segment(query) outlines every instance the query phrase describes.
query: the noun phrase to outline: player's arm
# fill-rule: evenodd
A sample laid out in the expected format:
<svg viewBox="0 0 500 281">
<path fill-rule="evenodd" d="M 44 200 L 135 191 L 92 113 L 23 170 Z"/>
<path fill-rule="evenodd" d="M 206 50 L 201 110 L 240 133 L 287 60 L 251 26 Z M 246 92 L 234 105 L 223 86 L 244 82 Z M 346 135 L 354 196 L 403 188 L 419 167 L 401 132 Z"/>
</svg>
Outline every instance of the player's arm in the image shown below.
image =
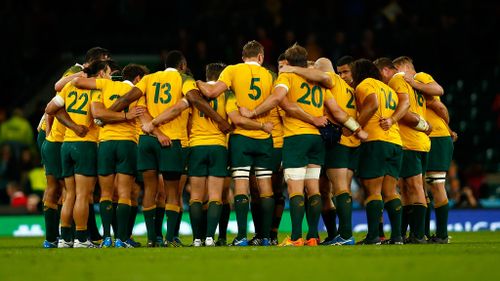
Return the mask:
<svg viewBox="0 0 500 281">
<path fill-rule="evenodd" d="M 144 111 L 144 109 L 139 107 L 135 107 L 131 108 L 128 112 L 123 111 L 119 112 L 112 111 L 106 108 L 103 103 L 99 102 L 91 102 L 91 111 L 93 119 L 100 119 L 103 123 L 108 124 L 124 122 L 131 120 L 141 115 Z"/>
<path fill-rule="evenodd" d="M 229 112 L 227 113 L 233 124 L 244 129 L 251 130 L 261 130 L 267 133 L 271 134 L 272 128 L 273 130 L 273 126 L 271 122 L 261 123 L 249 118 L 244 117 L 240 114 L 238 110 L 233 110 L 235 111 Z"/>
<path fill-rule="evenodd" d="M 426 95 L 435 96 L 442 96 L 444 93 L 444 89 L 438 83 L 434 81 L 427 83 L 423 83 L 416 80 L 412 76 L 408 75 L 404 76 L 405 81 L 409 84 L 415 89 L 421 92 Z"/>
<path fill-rule="evenodd" d="M 280 73 L 286 72 L 290 73 L 294 73 L 302 77 L 307 80 L 319 83 L 324 87 L 329 89 L 333 88 L 334 85 L 332 79 L 327 73 L 317 69 L 311 68 L 298 67 L 296 66 L 285 65 L 280 69 Z"/>
<path fill-rule="evenodd" d="M 284 98 L 279 104 L 279 107 L 283 109 L 286 113 L 292 117 L 313 125 L 317 127 L 324 127 L 328 121 L 326 116 L 315 117 L 306 112 L 299 106 L 295 103 L 290 102 L 289 100 Z"/>
<path fill-rule="evenodd" d="M 429 134 L 432 130 L 430 123 L 429 123 L 421 116 L 420 115 L 413 112 L 407 112 L 407 114 L 401 118 L 399 122 L 408 126 L 418 131 L 423 132 Z"/>
<path fill-rule="evenodd" d="M 368 135 L 362 129 L 361 125 L 352 117 L 347 114 L 338 104 L 334 98 L 330 98 L 326 100 L 324 104 L 326 108 L 330 111 L 335 120 L 351 131 L 360 139 L 366 139 Z"/>
<path fill-rule="evenodd" d="M 449 124 L 449 115 L 448 110 L 444 104 L 440 101 L 436 99 L 428 99 L 427 101 L 426 99 L 426 104 L 427 110 L 431 110 L 434 112 L 448 124 Z"/>
<path fill-rule="evenodd" d="M 54 88 L 56 92 L 58 92 L 62 90 L 67 83 L 78 77 L 86 77 L 86 75 L 83 71 L 79 71 L 79 72 L 61 78 L 55 83 Z"/>
<path fill-rule="evenodd" d="M 217 83 L 212 84 L 202 81 L 196 81 L 197 86 L 203 95 L 209 98 L 216 98 L 227 90 L 228 90 L 228 87 L 224 82 L 220 81 L 215 82 Z"/>
<path fill-rule="evenodd" d="M 152 131 L 150 132 L 144 131 L 144 125 L 150 123 L 153 119 L 145 107 L 139 106 L 140 107 L 144 110 L 144 113 L 140 116 L 139 117 L 139 121 L 140 121 L 142 125 L 143 131 L 156 137 L 161 145 L 161 146 L 165 147 L 171 145 L 171 141 L 169 137 L 162 133 L 158 127 L 153 127 Z"/>
<path fill-rule="evenodd" d="M 117 112 L 123 111 L 126 108 L 133 102 L 139 99 L 143 94 L 143 93 L 139 88 L 135 87 L 134 86 L 131 90 L 124 95 L 117 99 L 109 108 L 109 110 Z"/>
<path fill-rule="evenodd" d="M 268 96 L 265 100 L 252 111 L 244 107 L 240 107 L 240 112 L 242 116 L 249 118 L 254 118 L 261 114 L 266 113 L 278 105 L 285 97 L 288 91 L 288 87 L 281 85 L 277 85 L 273 90 L 272 94 Z"/>
<path fill-rule="evenodd" d="M 214 110 L 206 100 L 201 97 L 200 91 L 194 89 L 187 92 L 186 97 L 187 101 L 191 104 L 195 107 L 201 112 L 218 124 L 219 129 L 224 133 L 228 134 L 231 130 L 231 125 L 221 116 Z M 222 82 L 219 82 L 224 85 L 226 85 Z M 216 85 L 218 84 L 213 84 Z"/>
<path fill-rule="evenodd" d="M 162 125 L 174 119 L 181 114 L 183 110 L 187 109 L 189 106 L 189 102 L 184 98 L 171 107 L 165 110 L 159 115 L 150 121 L 145 123 L 143 123 L 142 128 L 144 132 L 148 133 L 152 133 L 155 127 L 161 126 Z"/>
<path fill-rule="evenodd" d="M 375 113 L 376 113 L 379 107 L 379 103 L 377 97 L 375 93 L 372 93 L 367 96 L 364 100 L 360 107 L 361 107 L 359 111 L 358 120 L 357 120 L 360 125 L 360 126 L 364 127 Z"/>
<path fill-rule="evenodd" d="M 384 118 L 380 120 L 380 126 L 385 130 L 389 130 L 390 127 L 397 122 L 406 115 L 410 107 L 409 99 L 408 94 L 404 93 L 397 93 L 399 102 L 398 103 L 396 109 L 392 115 L 392 116 L 388 118 Z"/>
<path fill-rule="evenodd" d="M 97 89 L 97 85 L 96 80 L 97 79 L 93 78 L 78 77 L 71 80 L 71 84 L 76 87 L 82 89 L 86 89 L 90 90 Z"/>
<path fill-rule="evenodd" d="M 88 130 L 85 126 L 76 124 L 71 118 L 66 111 L 64 107 L 64 100 L 60 95 L 56 95 L 48 104 L 44 112 L 49 115 L 55 116 L 61 124 L 74 131 L 77 135 L 81 137 L 85 136 Z"/>
</svg>

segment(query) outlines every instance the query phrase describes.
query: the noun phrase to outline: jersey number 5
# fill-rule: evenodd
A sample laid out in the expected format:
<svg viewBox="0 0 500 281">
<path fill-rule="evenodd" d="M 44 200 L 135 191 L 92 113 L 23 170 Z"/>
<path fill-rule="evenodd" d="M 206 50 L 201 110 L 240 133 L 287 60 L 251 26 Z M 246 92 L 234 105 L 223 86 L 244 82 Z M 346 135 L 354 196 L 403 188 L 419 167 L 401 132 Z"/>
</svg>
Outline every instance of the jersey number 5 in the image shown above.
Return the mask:
<svg viewBox="0 0 500 281">
<path fill-rule="evenodd" d="M 253 78 L 251 79 L 250 90 L 255 91 L 255 94 L 251 93 L 248 94 L 251 99 L 254 100 L 258 100 L 261 96 L 261 91 L 260 87 L 258 87 L 255 83 L 260 81 L 260 78 Z"/>
</svg>

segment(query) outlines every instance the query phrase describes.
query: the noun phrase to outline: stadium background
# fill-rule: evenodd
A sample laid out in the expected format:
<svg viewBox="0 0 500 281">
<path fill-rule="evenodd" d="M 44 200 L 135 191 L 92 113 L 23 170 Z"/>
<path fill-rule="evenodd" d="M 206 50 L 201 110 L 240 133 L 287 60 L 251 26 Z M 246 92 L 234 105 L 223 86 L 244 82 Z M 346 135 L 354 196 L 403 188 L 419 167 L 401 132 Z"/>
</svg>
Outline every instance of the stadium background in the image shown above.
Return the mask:
<svg viewBox="0 0 500 281">
<path fill-rule="evenodd" d="M 445 89 L 443 100 L 450 110 L 451 126 L 459 135 L 454 157 L 458 169 L 455 177 L 450 178 L 450 191 L 457 194 L 456 207 L 483 207 L 486 211 L 467 211 L 455 214 L 464 219 L 458 222 L 464 230 L 474 230 L 475 224 L 487 221 L 487 226 L 479 224 L 478 229 L 499 229 L 498 210 L 500 202 L 500 38 L 497 34 L 499 27 L 500 6 L 494 2 L 434 0 L 406 1 L 389 0 L 309 1 L 248 0 L 242 1 L 217 0 L 203 1 L 165 1 L 153 4 L 138 0 L 68 2 L 61 6 L 58 2 L 6 0 L 0 4 L 0 22 L 2 26 L 2 49 L 0 124 L 1 163 L 0 168 L 0 215 L 0 225 L 6 226 L 10 220 L 15 222 L 15 230 L 25 229 L 20 222 L 26 221 L 27 235 L 36 233 L 37 208 L 10 208 L 10 199 L 6 191 L 8 183 L 18 183 L 31 204 L 36 207 L 36 194 L 40 195 L 43 191 L 42 171 L 39 166 L 39 158 L 35 148 L 36 127 L 46 103 L 54 94 L 53 85 L 65 69 L 77 62 L 82 62 L 86 50 L 94 46 L 106 47 L 123 67 L 128 62 L 146 63 L 151 70 L 162 69 L 161 57 L 169 50 L 178 49 L 184 52 L 188 60 L 188 64 L 196 79 L 204 79 L 204 64 L 221 60 L 230 64 L 240 62 L 241 47 L 248 40 L 255 39 L 264 44 L 266 53 L 265 64 L 274 68 L 277 56 L 295 41 L 308 48 L 310 59 L 325 56 L 335 60 L 344 55 L 374 59 L 381 56 L 393 57 L 407 55 L 413 58 L 417 69 L 432 74 Z M 11 215 L 24 213 L 36 214 L 25 217 Z M 24 119 L 29 122 L 28 130 Z"/>
</svg>

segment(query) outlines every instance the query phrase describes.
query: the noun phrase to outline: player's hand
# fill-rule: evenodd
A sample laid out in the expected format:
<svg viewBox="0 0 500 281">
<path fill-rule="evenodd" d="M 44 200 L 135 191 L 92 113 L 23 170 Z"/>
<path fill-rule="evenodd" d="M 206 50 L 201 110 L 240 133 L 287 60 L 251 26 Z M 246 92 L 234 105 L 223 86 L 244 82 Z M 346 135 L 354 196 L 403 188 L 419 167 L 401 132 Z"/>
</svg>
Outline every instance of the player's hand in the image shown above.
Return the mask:
<svg viewBox="0 0 500 281">
<path fill-rule="evenodd" d="M 132 120 L 143 115 L 145 111 L 145 108 L 143 107 L 132 107 L 126 114 L 126 119 L 128 120 Z"/>
<path fill-rule="evenodd" d="M 164 134 L 160 132 L 157 132 L 155 135 L 157 138 L 162 147 L 166 147 L 171 145 L 171 141 L 169 137 Z"/>
<path fill-rule="evenodd" d="M 450 134 L 453 142 L 456 142 L 458 138 L 458 135 L 455 131 L 451 131 Z"/>
<path fill-rule="evenodd" d="M 362 141 L 365 141 L 368 137 L 368 133 L 362 129 L 360 130 L 359 131 L 355 133 L 355 136 Z"/>
<path fill-rule="evenodd" d="M 239 107 L 239 111 L 241 115 L 242 116 L 247 118 L 251 118 L 255 117 L 255 111 L 252 111 L 245 107 Z"/>
<path fill-rule="evenodd" d="M 380 119 L 379 123 L 381 128 L 386 131 L 390 129 L 391 126 L 395 123 L 393 118 L 391 117 L 389 118 L 384 118 Z"/>
<path fill-rule="evenodd" d="M 431 135 L 429 134 L 431 133 L 433 129 L 431 124 L 427 122 L 429 127 L 427 131 L 423 132 L 427 135 Z"/>
<path fill-rule="evenodd" d="M 342 135 L 348 137 L 353 135 L 353 132 L 347 128 L 346 127 L 342 127 Z"/>
<path fill-rule="evenodd" d="M 272 131 L 274 126 L 273 125 L 271 122 L 265 122 L 264 124 L 263 122 L 262 130 L 267 133 L 270 134 L 271 134 Z"/>
<path fill-rule="evenodd" d="M 230 123 L 225 120 L 224 120 L 218 124 L 218 128 L 225 134 L 226 134 L 230 133 L 233 129 L 233 127 Z"/>
<path fill-rule="evenodd" d="M 413 77 L 412 75 L 405 73 L 405 75 L 403 77 L 405 81 L 413 87 L 416 83 L 416 82 Z"/>
<path fill-rule="evenodd" d="M 284 65 L 279 69 L 279 73 L 294 73 L 295 69 L 295 67 L 288 65 Z"/>
<path fill-rule="evenodd" d="M 319 127 L 324 127 L 328 124 L 328 120 L 326 116 L 321 116 L 319 117 L 314 117 L 313 124 L 314 126 Z"/>
<path fill-rule="evenodd" d="M 151 121 L 149 122 L 148 122 L 142 125 L 141 129 L 146 133 L 149 134 L 151 134 L 155 128 L 155 127 L 152 123 L 152 121 Z"/>
<path fill-rule="evenodd" d="M 86 126 L 81 125 L 77 125 L 73 130 L 77 136 L 81 137 L 81 138 L 85 137 L 89 130 Z"/>
</svg>

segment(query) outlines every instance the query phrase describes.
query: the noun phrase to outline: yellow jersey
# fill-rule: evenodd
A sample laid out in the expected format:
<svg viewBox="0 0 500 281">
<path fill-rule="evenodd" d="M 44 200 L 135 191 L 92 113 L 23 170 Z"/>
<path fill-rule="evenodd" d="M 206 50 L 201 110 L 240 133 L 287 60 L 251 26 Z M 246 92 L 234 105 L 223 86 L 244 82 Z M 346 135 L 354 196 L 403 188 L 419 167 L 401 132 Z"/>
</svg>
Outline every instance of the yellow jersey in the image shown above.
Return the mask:
<svg viewBox="0 0 500 281">
<path fill-rule="evenodd" d="M 64 138 L 66 127 L 60 123 L 57 119 L 58 118 L 54 118 L 51 129 L 51 132 L 47 135 L 46 140 L 48 140 L 52 142 L 62 142 Z M 79 64 L 75 64 L 75 65 L 71 67 L 65 71 L 61 78 L 63 78 L 81 71 L 82 69 L 83 71 L 83 66 Z M 43 121 L 41 125 L 41 130 L 47 131 L 46 130 L 46 120 Z"/>
<path fill-rule="evenodd" d="M 404 94 L 408 95 L 410 107 L 409 111 L 417 114 L 423 118 L 425 118 L 426 106 L 424 97 L 413 89 L 404 79 L 403 73 L 396 73 L 390 80 L 388 84 L 397 94 Z M 430 149 L 430 138 L 423 132 L 418 131 L 402 123 L 399 124 L 401 137 L 403 144 L 403 148 L 408 150 L 428 152 Z"/>
<path fill-rule="evenodd" d="M 186 110 L 182 111 L 181 115 L 180 115 L 182 127 L 183 125 L 186 129 L 181 131 L 182 133 L 181 139 L 180 139 L 182 148 L 183 147 L 184 148 L 191 146 L 189 144 L 189 137 L 190 137 L 188 133 L 189 130 L 188 125 L 190 120 L 191 109 L 189 108 Z"/>
<path fill-rule="evenodd" d="M 398 96 L 389 86 L 378 80 L 371 78 L 366 78 L 355 88 L 355 93 L 357 104 L 362 105 L 365 99 L 371 94 L 375 94 L 379 105 L 377 110 L 373 116 L 368 121 L 363 128 L 368 133 L 368 137 L 366 141 L 383 141 L 402 146 L 402 143 L 398 124 L 393 124 L 390 129 L 386 131 L 381 128 L 379 123 L 382 118 L 387 118 L 391 117 L 397 108 L 398 100 Z"/>
<path fill-rule="evenodd" d="M 168 68 L 165 70 L 154 73 L 144 76 L 136 86 L 143 94 L 143 98 L 140 99 L 138 104 L 147 108 L 151 116 L 154 118 L 161 114 L 165 110 L 171 107 L 181 100 L 189 91 L 198 89 L 194 80 L 192 77 L 180 73 L 177 69 L 172 68 Z M 172 140 L 181 140 L 186 133 L 187 127 L 182 117 L 182 113 L 179 116 L 167 123 L 158 127 L 160 131 Z"/>
<path fill-rule="evenodd" d="M 91 115 L 90 106 L 90 101 L 92 100 L 92 96 L 96 94 L 100 94 L 100 91 L 96 90 L 85 90 L 79 89 L 68 83 L 57 95 L 61 97 L 64 101 L 64 105 L 67 112 L 70 117 L 76 124 L 86 126 L 89 130 L 84 138 L 78 137 L 72 130 L 66 129 L 63 141 L 80 141 L 97 142 L 98 138 L 98 128 L 95 124 Z"/>
<path fill-rule="evenodd" d="M 130 81 L 118 82 L 120 81 L 114 81 L 107 79 L 96 79 L 96 88 L 101 92 L 97 94 L 92 95 L 92 102 L 97 102 L 102 103 L 107 109 L 119 98 L 132 89 L 133 85 Z M 99 141 L 120 140 L 129 140 L 137 143 L 137 137 L 135 131 L 136 123 L 135 119 L 127 122 L 123 122 L 108 124 L 99 129 Z M 123 111 L 128 112 L 128 108 Z"/>
<path fill-rule="evenodd" d="M 222 82 L 229 88 L 231 88 L 235 95 L 237 106 L 245 107 L 250 110 L 254 110 L 259 105 L 270 95 L 273 83 L 273 78 L 271 73 L 265 68 L 254 62 L 248 62 L 227 66 L 221 73 L 218 80 Z M 269 137 L 269 134 L 261 130 L 246 130 L 237 126 L 232 134 L 239 134 L 250 138 L 259 139 L 265 139 Z M 254 119 L 258 122 L 264 123 L 270 121 L 269 113 Z"/>
<path fill-rule="evenodd" d="M 273 147 L 276 148 L 282 148 L 283 146 L 283 140 L 284 136 L 283 129 L 283 119 L 285 115 L 285 113 L 280 107 L 276 107 L 270 111 L 270 122 L 272 122 L 273 126 L 272 132 L 271 133 L 273 140 Z"/>
<path fill-rule="evenodd" d="M 189 142 L 189 147 L 205 145 L 218 145 L 227 147 L 226 139 L 226 135 L 218 128 L 218 124 L 198 110 L 196 107 L 192 107 L 191 128 L 191 132 Z M 222 118 L 227 119 L 226 108 L 226 104 L 231 95 L 234 103 L 234 95 L 231 91 L 227 91 L 216 98 L 206 100 L 210 105 Z"/>
<path fill-rule="evenodd" d="M 338 104 L 347 114 L 357 120 L 357 113 L 356 102 L 354 94 L 354 91 L 340 76 L 333 72 L 326 72 L 331 78 L 333 83 L 333 87 L 331 90 L 333 96 Z M 339 143 L 345 146 L 352 147 L 358 147 L 360 144 L 360 140 L 353 135 L 347 136 L 342 135 Z"/>
<path fill-rule="evenodd" d="M 319 117 L 324 115 L 324 101 L 333 98 L 331 91 L 317 84 L 307 81 L 301 76 L 291 73 L 280 73 L 274 87 L 283 87 L 287 89 L 287 97 L 290 102 L 295 103 L 307 113 L 315 117 Z M 307 134 L 320 135 L 318 128 L 313 125 L 287 115 L 286 114 L 283 121 L 284 125 L 284 137 Z"/>
<path fill-rule="evenodd" d="M 435 113 L 431 108 L 426 111 L 425 119 L 432 125 L 432 130 L 429 137 L 440 137 L 451 136 L 447 125 L 445 121 Z M 435 81 L 432 76 L 428 74 L 423 72 L 418 72 L 420 73 L 415 74 L 414 79 L 415 80 L 422 83 L 427 84 L 431 83 Z M 431 99 L 440 101 L 440 96 L 430 96 Z"/>
</svg>

